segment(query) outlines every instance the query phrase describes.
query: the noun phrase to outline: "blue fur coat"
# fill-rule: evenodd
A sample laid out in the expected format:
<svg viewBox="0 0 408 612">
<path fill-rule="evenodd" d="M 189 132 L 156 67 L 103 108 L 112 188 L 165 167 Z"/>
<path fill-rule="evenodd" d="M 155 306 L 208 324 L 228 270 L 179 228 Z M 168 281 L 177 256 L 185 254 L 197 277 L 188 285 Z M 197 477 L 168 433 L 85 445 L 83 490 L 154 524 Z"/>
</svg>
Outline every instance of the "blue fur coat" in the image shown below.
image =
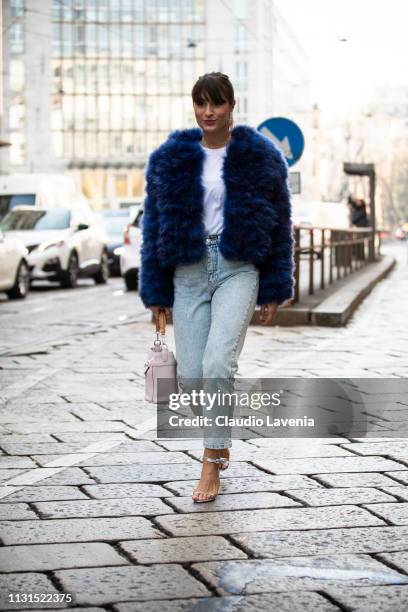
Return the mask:
<svg viewBox="0 0 408 612">
<path fill-rule="evenodd" d="M 279 304 L 293 297 L 294 245 L 291 217 L 291 203 L 287 179 L 288 175 L 287 163 L 280 151 L 268 138 L 249 126 L 240 125 L 233 128 L 224 161 L 223 171 L 226 193 L 224 205 L 224 225 L 218 247 L 226 259 L 251 261 L 259 270 L 259 290 L 257 300 L 259 306 L 276 300 Z M 154 305 L 172 307 L 174 299 L 173 274 L 177 264 L 199 261 L 206 252 L 204 226 L 202 221 L 204 188 L 200 182 L 205 154 L 199 142 L 203 133 L 199 127 L 171 132 L 167 140 L 150 154 L 146 175 L 147 182 L 142 227 L 141 266 L 139 288 L 141 299 L 145 306 Z"/>
</svg>

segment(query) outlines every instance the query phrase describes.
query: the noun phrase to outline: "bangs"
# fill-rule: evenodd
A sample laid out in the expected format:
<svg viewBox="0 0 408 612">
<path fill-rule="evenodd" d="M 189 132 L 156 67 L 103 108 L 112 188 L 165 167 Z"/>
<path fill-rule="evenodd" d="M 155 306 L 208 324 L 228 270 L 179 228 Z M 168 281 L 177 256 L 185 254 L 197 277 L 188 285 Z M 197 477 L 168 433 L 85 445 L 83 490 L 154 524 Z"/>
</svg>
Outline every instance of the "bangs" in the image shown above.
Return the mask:
<svg viewBox="0 0 408 612">
<path fill-rule="evenodd" d="M 230 91 L 227 83 L 224 83 L 218 79 L 209 76 L 201 79 L 194 85 L 192 92 L 192 97 L 194 102 L 199 105 L 203 105 L 206 101 L 218 105 L 228 102 L 233 103 L 230 99 Z"/>
</svg>

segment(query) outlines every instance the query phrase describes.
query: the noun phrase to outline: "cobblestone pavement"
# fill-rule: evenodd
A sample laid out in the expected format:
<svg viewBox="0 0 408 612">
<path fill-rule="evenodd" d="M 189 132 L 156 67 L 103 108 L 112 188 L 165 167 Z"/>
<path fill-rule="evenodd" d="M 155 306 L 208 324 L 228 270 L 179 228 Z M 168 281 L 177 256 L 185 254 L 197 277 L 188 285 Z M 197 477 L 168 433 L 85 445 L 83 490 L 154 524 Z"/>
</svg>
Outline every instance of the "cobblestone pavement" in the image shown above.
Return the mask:
<svg viewBox="0 0 408 612">
<path fill-rule="evenodd" d="M 74 292 L 46 288 L 36 289 L 24 303 L 6 302 L 0 303 L 1 333 L 0 475 L 1 609 L 55 609 L 70 606 L 88 612 L 105 609 L 115 612 L 280 610 L 290 612 L 351 610 L 373 612 L 408 609 L 408 445 L 403 438 L 261 439 L 234 442 L 231 467 L 222 474 L 222 492 L 213 504 L 194 505 L 189 497 L 199 472 L 200 440 L 156 440 L 152 424 L 154 406 L 143 401 L 143 362 L 154 335 L 149 315 L 135 293 L 123 293 L 121 279 L 114 279 L 104 288 L 85 283 Z M 408 376 L 406 310 L 408 267 L 404 246 L 386 247 L 398 256 L 398 267 L 372 291 L 345 328 L 301 327 L 290 328 L 250 326 L 240 362 L 241 377 L 270 376 L 404 378 Z M 394 407 L 403 423 L 408 417 L 408 406 L 396 396 Z M 49 602 L 29 603 L 34 594 L 48 593 Z M 72 593 L 73 602 L 58 601 L 57 594 Z M 170 347 L 174 347 L 172 326 L 167 330 Z"/>
</svg>

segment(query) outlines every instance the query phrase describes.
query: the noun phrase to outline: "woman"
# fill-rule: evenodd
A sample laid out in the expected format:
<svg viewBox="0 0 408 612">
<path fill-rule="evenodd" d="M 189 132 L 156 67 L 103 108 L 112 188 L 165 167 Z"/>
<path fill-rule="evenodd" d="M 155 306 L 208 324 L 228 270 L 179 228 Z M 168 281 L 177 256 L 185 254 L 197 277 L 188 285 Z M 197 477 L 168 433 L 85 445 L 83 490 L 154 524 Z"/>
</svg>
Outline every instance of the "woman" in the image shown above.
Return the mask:
<svg viewBox="0 0 408 612">
<path fill-rule="evenodd" d="M 191 379 L 218 380 L 227 387 L 233 384 L 237 363 L 256 304 L 260 305 L 260 321 L 264 326 L 270 324 L 280 304 L 293 297 L 294 242 L 292 233 L 290 196 L 287 183 L 287 165 L 283 156 L 271 141 L 251 127 L 242 125 L 233 128 L 234 90 L 227 75 L 213 72 L 200 77 L 193 87 L 192 96 L 196 121 L 199 127 L 174 131 L 150 156 L 146 174 L 147 182 L 143 224 L 143 240 L 141 253 L 140 295 L 144 304 L 157 316 L 160 309 L 173 316 L 179 388 L 186 389 Z M 195 502 L 214 501 L 219 491 L 219 469 L 227 469 L 231 442 L 229 430 L 215 432 L 204 428 L 204 451 L 200 482 L 192 494 Z"/>
</svg>

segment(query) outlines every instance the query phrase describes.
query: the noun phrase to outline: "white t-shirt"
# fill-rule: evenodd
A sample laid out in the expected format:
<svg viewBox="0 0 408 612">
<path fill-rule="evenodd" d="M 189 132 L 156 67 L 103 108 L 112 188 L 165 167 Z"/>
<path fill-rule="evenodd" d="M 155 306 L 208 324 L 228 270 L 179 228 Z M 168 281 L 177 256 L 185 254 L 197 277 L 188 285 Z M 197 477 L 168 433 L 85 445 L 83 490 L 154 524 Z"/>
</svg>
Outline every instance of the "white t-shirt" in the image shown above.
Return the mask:
<svg viewBox="0 0 408 612">
<path fill-rule="evenodd" d="M 202 177 L 201 177 L 204 190 L 203 215 L 203 220 L 206 234 L 220 234 L 223 228 L 223 211 L 225 195 L 225 184 L 222 175 L 222 171 L 227 145 L 214 149 L 210 149 L 201 145 L 205 153 Z"/>
</svg>

